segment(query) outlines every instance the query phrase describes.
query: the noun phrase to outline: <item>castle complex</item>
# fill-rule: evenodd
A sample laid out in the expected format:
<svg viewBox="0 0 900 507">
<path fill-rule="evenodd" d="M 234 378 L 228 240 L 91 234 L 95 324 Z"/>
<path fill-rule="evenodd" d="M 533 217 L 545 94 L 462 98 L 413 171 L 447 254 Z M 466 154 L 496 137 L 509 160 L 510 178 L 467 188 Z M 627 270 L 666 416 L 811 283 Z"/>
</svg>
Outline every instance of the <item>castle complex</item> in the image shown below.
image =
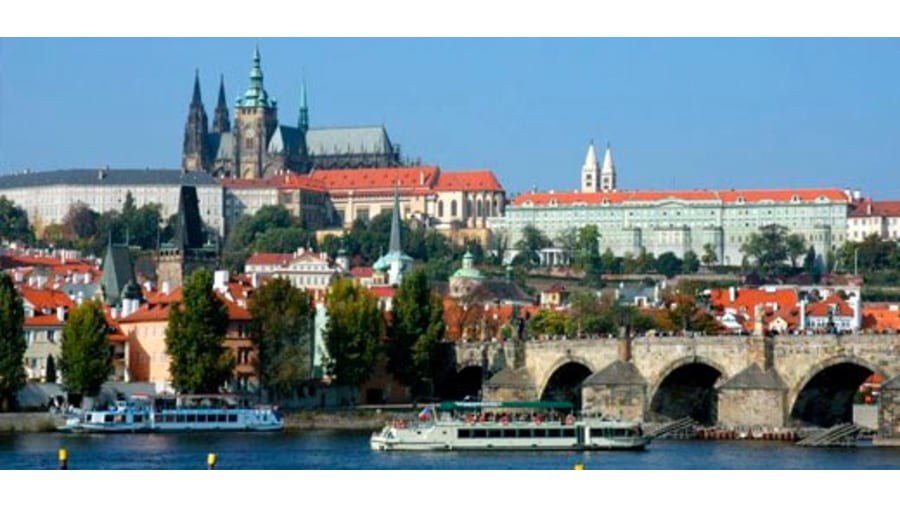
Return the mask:
<svg viewBox="0 0 900 507">
<path fill-rule="evenodd" d="M 254 54 L 248 90 L 236 100 L 232 126 L 225 97 L 224 80 L 220 81 L 217 103 L 210 132 L 207 117 L 201 96 L 199 76 L 195 76 L 194 87 L 185 128 L 181 167 L 185 171 L 202 171 L 217 177 L 248 179 L 268 178 L 284 170 L 303 174 L 315 169 L 378 168 L 401 166 L 399 147 L 391 142 L 384 127 L 311 128 L 305 85 L 301 86 L 301 100 L 297 121 L 294 125 L 279 124 L 277 100 L 269 95 L 264 86 L 260 55 L 258 47 Z"/>
</svg>

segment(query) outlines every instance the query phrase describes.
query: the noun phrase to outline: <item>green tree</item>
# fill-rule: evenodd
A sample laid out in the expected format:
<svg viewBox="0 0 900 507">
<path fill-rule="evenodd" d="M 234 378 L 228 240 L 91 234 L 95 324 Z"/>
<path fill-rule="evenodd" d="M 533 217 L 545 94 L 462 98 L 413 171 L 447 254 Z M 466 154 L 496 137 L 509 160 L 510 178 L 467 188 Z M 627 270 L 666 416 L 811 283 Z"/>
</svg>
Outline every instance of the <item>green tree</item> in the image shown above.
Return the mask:
<svg viewBox="0 0 900 507">
<path fill-rule="evenodd" d="M 668 278 L 671 278 L 677 274 L 681 273 L 683 269 L 683 261 L 676 256 L 671 252 L 665 252 L 656 259 L 655 268 L 657 272 L 664 275 Z"/>
<path fill-rule="evenodd" d="M 289 228 L 299 225 L 295 219 L 291 216 L 288 210 L 281 206 L 270 205 L 261 207 L 254 215 L 241 217 L 228 235 L 222 253 L 225 265 L 232 271 L 242 271 L 244 262 L 252 252 L 252 246 L 259 235 L 270 229 Z"/>
<path fill-rule="evenodd" d="M 12 241 L 24 241 L 30 243 L 34 241 L 34 235 L 30 225 L 27 214 L 22 208 L 15 205 L 14 202 L 8 199 L 4 196 L 0 196 L 0 239 L 4 239 Z"/>
<path fill-rule="evenodd" d="M 212 289 L 212 275 L 208 270 L 201 268 L 194 272 L 186 282 L 183 288 L 183 304 L 170 306 L 165 341 L 170 360 L 170 371 L 173 384 L 178 391 L 186 393 L 216 393 L 231 376 L 234 365 L 234 359 L 230 351 L 224 344 L 228 323 L 227 307 L 215 294 Z"/>
<path fill-rule="evenodd" d="M 445 328 L 443 317 L 443 304 L 441 298 L 432 292 L 429 303 L 430 314 L 428 326 L 413 346 L 412 362 L 419 374 L 421 384 L 425 387 L 421 394 L 432 395 L 436 392 L 436 384 L 445 378 L 446 363 L 441 354 L 441 343 L 443 339 Z"/>
<path fill-rule="evenodd" d="M 622 258 L 616 257 L 612 251 L 608 246 L 601 257 L 601 264 L 605 273 L 619 274 L 623 272 L 623 262 Z"/>
<path fill-rule="evenodd" d="M 376 359 L 380 341 L 384 333 L 384 320 L 376 298 L 365 288 L 357 285 L 348 279 L 340 279 L 331 287 L 326 304 L 328 319 L 325 331 L 325 341 L 329 357 L 329 370 L 336 384 L 344 386 L 359 386 L 368 379 L 371 374 Z"/>
<path fill-rule="evenodd" d="M 540 250 L 551 246 L 551 242 L 541 230 L 531 225 L 526 225 L 522 230 L 521 238 L 516 243 L 516 249 L 520 251 L 516 257 L 516 261 L 531 267 L 535 267 L 540 265 Z"/>
<path fill-rule="evenodd" d="M 55 358 L 52 354 L 48 354 L 46 361 L 45 383 L 56 383 L 57 379 L 56 362 Z"/>
<path fill-rule="evenodd" d="M 805 241 L 802 235 L 796 234 L 790 234 L 785 239 L 785 244 L 789 260 L 792 268 L 796 269 L 797 265 L 797 259 L 806 253 L 806 248 Z"/>
<path fill-rule="evenodd" d="M 426 274 L 423 270 L 417 269 L 404 278 L 393 300 L 392 318 L 385 347 L 388 359 L 387 368 L 401 383 L 410 387 L 414 395 L 426 394 L 433 389 L 432 381 L 434 377 L 433 367 L 439 350 L 436 346 L 443 337 L 443 305 L 439 298 L 434 297 L 428 286 Z"/>
<path fill-rule="evenodd" d="M 8 274 L 0 271 L 0 410 L 5 411 L 12 409 L 16 404 L 16 394 L 26 384 L 26 374 L 24 368 L 24 357 L 27 346 L 23 338 L 24 308 L 22 300 L 15 288 L 12 280 Z"/>
<path fill-rule="evenodd" d="M 311 349 L 313 337 L 313 309 L 311 299 L 308 293 L 292 286 L 288 279 L 274 278 L 255 291 L 250 300 L 249 309 L 252 316 L 251 327 L 251 337 L 257 350 L 255 365 L 261 388 L 260 395 L 264 391 L 272 398 L 279 400 L 292 395 L 309 380 L 311 372 Z"/>
<path fill-rule="evenodd" d="M 285 253 L 291 253 L 297 251 L 298 248 L 303 247 L 316 248 L 315 235 L 310 232 L 296 226 L 290 227 L 272 228 L 257 235 L 254 241 L 252 250 L 258 252 Z"/>
<path fill-rule="evenodd" d="M 109 330 L 102 304 L 97 301 L 89 300 L 73 310 L 67 319 L 63 332 L 62 350 L 59 365 L 67 392 L 81 397 L 97 395 L 102 385 L 113 372 L 112 360 L 108 338 Z"/>
<path fill-rule="evenodd" d="M 711 267 L 718 263 L 718 257 L 714 248 L 712 244 L 706 243 L 703 247 L 703 253 L 701 257 L 701 262 L 707 267 Z"/>
<path fill-rule="evenodd" d="M 748 241 L 741 246 L 741 252 L 748 256 L 753 271 L 759 276 L 766 279 L 773 279 L 778 278 L 786 274 L 785 264 L 789 259 L 790 254 L 787 239 L 787 227 L 776 224 L 768 224 L 760 228 L 758 233 L 751 234 Z"/>
<path fill-rule="evenodd" d="M 683 273 L 688 274 L 696 273 L 699 269 L 700 266 L 700 262 L 697 256 L 691 249 L 685 252 L 683 259 Z"/>
<path fill-rule="evenodd" d="M 91 209 L 82 201 L 71 204 L 62 222 L 66 238 L 71 242 L 75 248 L 84 251 L 92 251 L 99 240 L 102 232 L 99 227 L 99 219 L 100 215 Z"/>
</svg>

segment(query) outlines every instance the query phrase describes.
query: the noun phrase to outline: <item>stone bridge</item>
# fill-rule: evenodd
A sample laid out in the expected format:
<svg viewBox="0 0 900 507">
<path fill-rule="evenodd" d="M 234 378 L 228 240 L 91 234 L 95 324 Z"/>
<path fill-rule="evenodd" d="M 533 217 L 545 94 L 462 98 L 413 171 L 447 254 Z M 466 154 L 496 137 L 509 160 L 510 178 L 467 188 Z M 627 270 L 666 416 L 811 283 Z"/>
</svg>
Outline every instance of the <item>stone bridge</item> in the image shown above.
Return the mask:
<svg viewBox="0 0 900 507">
<path fill-rule="evenodd" d="M 659 421 L 688 416 L 706 424 L 780 427 L 804 424 L 826 426 L 851 420 L 854 397 L 870 374 L 877 373 L 885 380 L 884 390 L 900 389 L 900 335 L 741 336 L 661 337 L 536 340 L 497 342 L 461 342 L 454 344 L 456 396 L 482 394 L 484 400 L 539 399 L 569 399 L 584 410 L 646 421 Z M 900 407 L 888 406 L 882 396 L 882 431 L 900 435 Z"/>
</svg>

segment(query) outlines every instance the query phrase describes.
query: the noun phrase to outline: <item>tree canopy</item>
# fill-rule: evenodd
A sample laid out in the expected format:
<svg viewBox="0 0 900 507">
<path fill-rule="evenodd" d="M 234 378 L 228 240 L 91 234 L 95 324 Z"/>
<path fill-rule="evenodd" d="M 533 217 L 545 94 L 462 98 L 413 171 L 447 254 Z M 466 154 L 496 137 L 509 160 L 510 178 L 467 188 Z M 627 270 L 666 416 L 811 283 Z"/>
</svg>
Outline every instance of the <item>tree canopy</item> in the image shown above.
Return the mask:
<svg viewBox="0 0 900 507">
<path fill-rule="evenodd" d="M 385 347 L 388 358 L 388 369 L 403 384 L 410 387 L 414 395 L 428 394 L 432 391 L 435 378 L 439 373 L 439 345 L 444 333 L 443 312 L 443 302 L 429 289 L 427 277 L 423 269 L 418 269 L 405 276 L 393 300 L 392 318 Z"/>
<path fill-rule="evenodd" d="M 288 279 L 274 278 L 268 281 L 253 294 L 249 303 L 249 309 L 252 316 L 251 327 L 251 337 L 257 350 L 255 366 L 260 383 L 261 392 L 266 391 L 272 399 L 279 400 L 291 396 L 309 380 L 311 372 L 311 351 L 314 329 L 312 300 L 307 292 L 292 286 Z"/>
<path fill-rule="evenodd" d="M 328 319 L 325 331 L 325 341 L 329 358 L 329 372 L 334 378 L 336 384 L 344 386 L 359 386 L 368 379 L 372 372 L 385 328 L 384 319 L 375 297 L 365 288 L 357 285 L 348 279 L 340 279 L 331 287 L 326 304 Z"/>
<path fill-rule="evenodd" d="M 787 227 L 776 224 L 769 224 L 759 228 L 759 232 L 751 234 L 748 241 L 741 246 L 741 252 L 748 256 L 751 263 L 750 267 L 756 275 L 769 280 L 781 278 L 787 275 L 789 271 L 786 263 L 789 261 L 796 266 L 796 259 L 806 251 L 805 242 L 801 236 L 793 234 L 789 236 Z"/>
<path fill-rule="evenodd" d="M 113 372 L 112 360 L 108 340 L 109 329 L 102 304 L 90 299 L 74 309 L 68 317 L 63 331 L 62 350 L 59 366 L 63 376 L 65 387 L 69 393 L 84 396 L 97 396 L 102 385 Z"/>
<path fill-rule="evenodd" d="M 231 378 L 234 365 L 234 357 L 224 343 L 228 325 L 228 314 L 226 305 L 216 296 L 212 289 L 213 276 L 208 270 L 201 268 L 194 272 L 186 282 L 183 288 L 183 304 L 170 306 L 165 342 L 170 359 L 170 371 L 173 384 L 178 391 L 185 393 L 217 393 L 224 383 Z"/>
<path fill-rule="evenodd" d="M 0 239 L 6 239 L 12 241 L 19 241 L 32 242 L 34 239 L 34 235 L 28 219 L 27 213 L 13 202 L 4 196 L 0 196 Z"/>
<path fill-rule="evenodd" d="M 9 275 L 4 272 L 0 272 L 0 410 L 7 411 L 16 405 L 16 393 L 26 384 L 26 374 L 24 368 L 24 355 L 28 346 L 23 338 L 24 312 L 23 303 Z"/>
</svg>

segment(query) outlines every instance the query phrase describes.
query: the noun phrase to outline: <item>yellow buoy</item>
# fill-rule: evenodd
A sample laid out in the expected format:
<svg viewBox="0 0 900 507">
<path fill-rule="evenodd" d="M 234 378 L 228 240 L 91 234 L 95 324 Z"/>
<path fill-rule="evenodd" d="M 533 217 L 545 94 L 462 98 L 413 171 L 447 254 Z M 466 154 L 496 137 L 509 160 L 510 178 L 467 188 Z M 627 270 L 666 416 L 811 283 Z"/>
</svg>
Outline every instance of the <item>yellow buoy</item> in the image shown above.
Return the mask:
<svg viewBox="0 0 900 507">
<path fill-rule="evenodd" d="M 216 465 L 217 461 L 217 457 L 215 453 L 209 453 L 208 456 L 207 461 L 208 469 L 214 469 Z"/>
<path fill-rule="evenodd" d="M 583 470 L 585 469 L 584 464 L 580 463 L 576 463 L 574 467 L 574 470 Z"/>
<path fill-rule="evenodd" d="M 68 452 L 66 448 L 60 448 L 58 452 L 59 468 L 63 470 L 67 469 L 68 459 Z"/>
</svg>

